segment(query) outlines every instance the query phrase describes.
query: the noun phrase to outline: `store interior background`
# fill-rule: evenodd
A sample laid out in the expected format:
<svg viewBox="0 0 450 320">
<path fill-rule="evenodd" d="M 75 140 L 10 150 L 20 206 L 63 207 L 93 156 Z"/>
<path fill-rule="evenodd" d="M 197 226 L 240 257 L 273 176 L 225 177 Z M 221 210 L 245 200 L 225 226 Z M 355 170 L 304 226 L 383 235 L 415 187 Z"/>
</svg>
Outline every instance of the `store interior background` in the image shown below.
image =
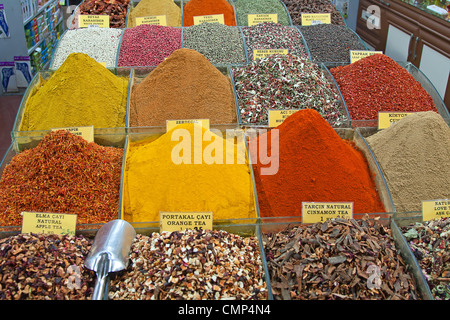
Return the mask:
<svg viewBox="0 0 450 320">
<path fill-rule="evenodd" d="M 24 91 L 16 93 L 2 93 L 0 89 L 0 160 L 1 160 L 9 147 L 11 143 L 11 134 L 16 116 L 17 112 L 19 108 Z M 347 26 L 356 32 L 357 30 L 357 19 L 359 3 L 359 0 L 331 0 L 339 10 L 343 3 L 348 2 L 347 16 L 346 19 Z M 66 28 L 71 14 L 75 7 L 79 4 L 81 0 L 67 0 L 65 6 L 62 7 L 63 17 Z M 11 57 L 7 56 L 6 50 L 0 50 L 0 61 L 7 61 L 11 60 Z M 23 28 L 22 20 L 17 22 L 11 21 L 11 29 L 18 28 Z M 366 43 L 369 49 L 374 50 L 373 47 Z M 386 54 L 390 56 L 387 52 Z"/>
</svg>

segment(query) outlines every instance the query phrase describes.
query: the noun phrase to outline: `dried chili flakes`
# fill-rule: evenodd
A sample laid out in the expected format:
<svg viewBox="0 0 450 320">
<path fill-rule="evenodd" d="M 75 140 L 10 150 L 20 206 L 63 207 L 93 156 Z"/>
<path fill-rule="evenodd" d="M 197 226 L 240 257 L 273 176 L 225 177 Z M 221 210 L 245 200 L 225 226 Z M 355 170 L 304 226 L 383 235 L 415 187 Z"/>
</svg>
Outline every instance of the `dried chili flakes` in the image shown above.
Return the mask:
<svg viewBox="0 0 450 320">
<path fill-rule="evenodd" d="M 123 149 L 110 147 L 104 147 L 87 141 L 64 130 L 58 130 L 45 136 L 38 146 L 14 156 L 10 163 L 6 166 L 0 181 L 0 226 L 19 226 L 22 220 L 20 213 L 26 211 L 61 213 L 77 214 L 77 224 L 94 223 L 103 223 L 117 218 L 118 214 L 119 195 Z"/>
<path fill-rule="evenodd" d="M 329 69 L 336 81 L 342 94 L 352 120 L 373 120 L 378 118 L 378 111 L 406 112 L 437 111 L 437 110 L 431 97 L 418 81 L 405 69 L 396 62 L 387 56 L 382 54 L 375 54 L 348 65 Z"/>
</svg>

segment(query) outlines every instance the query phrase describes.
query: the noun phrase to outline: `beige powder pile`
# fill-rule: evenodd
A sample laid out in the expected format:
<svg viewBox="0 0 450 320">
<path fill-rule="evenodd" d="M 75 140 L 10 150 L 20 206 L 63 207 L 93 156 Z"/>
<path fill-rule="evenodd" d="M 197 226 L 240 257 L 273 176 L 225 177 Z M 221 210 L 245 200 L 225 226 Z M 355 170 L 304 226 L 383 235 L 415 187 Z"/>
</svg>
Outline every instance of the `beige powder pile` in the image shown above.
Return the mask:
<svg viewBox="0 0 450 320">
<path fill-rule="evenodd" d="M 450 197 L 450 128 L 440 115 L 432 111 L 414 113 L 407 116 L 395 124 L 367 138 L 367 141 L 383 171 L 397 212 L 422 211 L 421 200 L 445 199 Z"/>
<path fill-rule="evenodd" d="M 128 20 L 127 27 L 131 28 L 136 26 L 136 18 L 140 17 L 157 16 L 165 15 L 166 17 L 167 26 L 176 27 L 181 27 L 181 8 L 172 0 L 141 0 L 136 6 L 130 10 Z"/>
</svg>

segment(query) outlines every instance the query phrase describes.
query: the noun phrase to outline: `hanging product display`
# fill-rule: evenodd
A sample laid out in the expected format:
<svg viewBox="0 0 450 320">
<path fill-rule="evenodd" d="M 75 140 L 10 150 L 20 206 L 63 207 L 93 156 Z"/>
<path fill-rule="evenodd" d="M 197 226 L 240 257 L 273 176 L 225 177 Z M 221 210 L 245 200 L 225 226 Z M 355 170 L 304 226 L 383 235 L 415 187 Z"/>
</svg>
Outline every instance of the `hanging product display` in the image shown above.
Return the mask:
<svg viewBox="0 0 450 320">
<path fill-rule="evenodd" d="M 58 70 L 51 75 L 49 79 L 40 81 L 38 85 L 34 88 L 26 102 L 22 120 L 20 124 L 19 131 L 48 130 L 55 128 L 61 128 L 77 126 L 88 126 L 92 125 L 96 128 L 113 128 L 125 126 L 127 96 L 128 92 L 128 78 L 120 77 L 115 75 L 99 63 L 84 53 L 71 53 Z"/>
</svg>

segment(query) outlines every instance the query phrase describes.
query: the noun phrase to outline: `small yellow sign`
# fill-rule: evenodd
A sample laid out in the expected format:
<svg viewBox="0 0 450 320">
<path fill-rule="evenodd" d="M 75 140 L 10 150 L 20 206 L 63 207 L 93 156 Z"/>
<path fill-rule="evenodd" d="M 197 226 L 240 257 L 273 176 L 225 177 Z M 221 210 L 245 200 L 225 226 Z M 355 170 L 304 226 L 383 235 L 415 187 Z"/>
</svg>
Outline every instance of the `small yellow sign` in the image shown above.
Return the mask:
<svg viewBox="0 0 450 320">
<path fill-rule="evenodd" d="M 268 112 L 268 126 L 271 127 L 276 127 L 282 123 L 283 123 L 285 119 L 294 113 L 298 111 L 298 109 L 281 110 L 269 109 Z"/>
<path fill-rule="evenodd" d="M 66 130 L 75 135 L 80 136 L 89 142 L 94 142 L 94 126 L 86 126 L 84 127 L 75 127 L 59 128 L 55 128 L 51 129 L 51 131 L 64 130 Z"/>
<path fill-rule="evenodd" d="M 22 233 L 32 233 L 53 234 L 57 234 L 61 235 L 66 234 L 71 235 L 75 235 L 77 215 L 75 214 L 46 213 L 33 212 L 22 212 L 23 217 L 22 226 Z"/>
<path fill-rule="evenodd" d="M 301 16 L 301 22 L 302 26 L 308 26 L 320 24 L 331 24 L 331 14 L 329 13 L 302 13 Z"/>
<path fill-rule="evenodd" d="M 353 63 L 361 59 L 371 55 L 377 54 L 381 54 L 384 52 L 380 51 L 377 51 L 361 50 L 350 50 L 350 59 L 351 63 Z"/>
<path fill-rule="evenodd" d="M 290 52 L 289 51 L 288 49 L 254 49 L 253 52 L 253 56 L 254 60 L 256 60 L 260 58 L 264 58 L 268 56 L 276 54 L 281 55 L 286 55 Z"/>
<path fill-rule="evenodd" d="M 256 25 L 260 23 L 269 22 L 277 23 L 278 21 L 278 15 L 276 14 L 248 14 L 248 26 L 252 26 Z"/>
<path fill-rule="evenodd" d="M 202 126 L 204 128 L 208 130 L 209 130 L 210 125 L 209 123 L 209 119 L 182 119 L 180 120 L 166 120 L 166 130 L 167 132 L 171 130 L 177 126 L 183 124 L 189 123 L 194 124 L 198 124 Z"/>
<path fill-rule="evenodd" d="M 169 231 L 169 232 L 185 230 L 185 229 L 202 230 L 212 230 L 213 226 L 213 216 L 212 212 L 160 212 L 159 220 L 160 224 L 160 232 Z"/>
<path fill-rule="evenodd" d="M 400 120 L 404 117 L 410 114 L 412 114 L 412 112 L 388 112 L 382 111 L 378 113 L 378 128 L 379 130 L 384 129 L 389 127 L 394 123 Z"/>
<path fill-rule="evenodd" d="M 224 14 L 217 14 L 215 15 L 196 16 L 193 17 L 194 23 L 194 25 L 197 25 L 203 23 L 216 23 L 225 24 L 224 19 Z"/>
<path fill-rule="evenodd" d="M 302 223 L 311 223 L 324 222 L 332 218 L 353 219 L 353 202 L 302 202 Z"/>
<path fill-rule="evenodd" d="M 139 26 L 143 24 L 158 25 L 163 26 L 167 26 L 167 20 L 166 15 L 157 15 L 159 16 L 154 16 L 138 17 L 134 20 L 136 20 L 136 26 Z"/>
<path fill-rule="evenodd" d="M 432 200 L 422 201 L 422 209 L 423 221 L 427 221 L 437 219 L 448 217 L 450 217 L 450 199 L 442 199 L 438 200 Z"/>
<path fill-rule="evenodd" d="M 96 27 L 105 28 L 109 28 L 110 26 L 110 19 L 109 15 L 79 15 L 78 20 L 79 18 L 79 28 Z"/>
</svg>

